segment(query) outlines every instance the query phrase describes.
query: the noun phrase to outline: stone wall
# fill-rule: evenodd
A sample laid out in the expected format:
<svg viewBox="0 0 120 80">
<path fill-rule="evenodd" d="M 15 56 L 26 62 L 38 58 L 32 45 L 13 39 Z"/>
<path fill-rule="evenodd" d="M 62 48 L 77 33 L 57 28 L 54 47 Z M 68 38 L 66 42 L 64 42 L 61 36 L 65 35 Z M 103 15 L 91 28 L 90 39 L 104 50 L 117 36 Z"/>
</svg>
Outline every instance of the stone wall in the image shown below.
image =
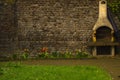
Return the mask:
<svg viewBox="0 0 120 80">
<path fill-rule="evenodd" d="M 14 39 L 16 35 L 16 28 L 14 24 L 15 24 L 15 20 L 14 22 L 15 18 L 14 15 L 14 5 L 12 5 L 3 1 L 0 1 L 0 54 L 1 54 L 5 55 L 2 53 L 7 53 L 7 54 L 11 52 L 13 52 L 15 43 L 14 44 Z"/>
<path fill-rule="evenodd" d="M 56 51 L 64 51 L 67 49 L 70 51 L 74 51 L 77 49 L 90 52 L 90 48 L 87 44 L 91 41 L 92 29 L 97 20 L 98 16 L 98 0 L 14 0 L 18 2 L 16 2 L 11 4 L 7 3 L 2 0 L 2 3 L 0 0 L 0 23 L 1 21 L 0 28 L 0 52 L 4 51 L 11 52 L 9 51 L 21 50 L 26 49 L 26 48 L 33 52 L 40 49 L 44 47 L 48 47 L 49 52 Z"/>
<path fill-rule="evenodd" d="M 87 51 L 87 44 L 90 40 L 91 42 L 91 37 L 92 29 L 97 19 L 98 15 L 98 1 L 96 0 L 18 0 L 17 5 L 18 23 L 18 35 L 19 45 L 20 49 L 29 48 L 27 49 L 35 50 L 44 47 L 48 47 L 49 51 L 64 51 L 67 49 L 69 49 L 71 51 L 78 49 L 82 50 Z"/>
</svg>

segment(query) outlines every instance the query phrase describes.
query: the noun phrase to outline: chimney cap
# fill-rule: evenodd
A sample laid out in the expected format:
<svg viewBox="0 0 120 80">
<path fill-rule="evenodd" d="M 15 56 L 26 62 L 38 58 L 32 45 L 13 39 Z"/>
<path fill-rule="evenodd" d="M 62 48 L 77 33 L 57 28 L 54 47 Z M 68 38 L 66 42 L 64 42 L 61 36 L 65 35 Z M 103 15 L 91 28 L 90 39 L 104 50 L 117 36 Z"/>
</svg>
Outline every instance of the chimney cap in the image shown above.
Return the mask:
<svg viewBox="0 0 120 80">
<path fill-rule="evenodd" d="M 100 0 L 101 5 L 102 4 L 106 4 L 107 1 L 105 0 Z"/>
</svg>

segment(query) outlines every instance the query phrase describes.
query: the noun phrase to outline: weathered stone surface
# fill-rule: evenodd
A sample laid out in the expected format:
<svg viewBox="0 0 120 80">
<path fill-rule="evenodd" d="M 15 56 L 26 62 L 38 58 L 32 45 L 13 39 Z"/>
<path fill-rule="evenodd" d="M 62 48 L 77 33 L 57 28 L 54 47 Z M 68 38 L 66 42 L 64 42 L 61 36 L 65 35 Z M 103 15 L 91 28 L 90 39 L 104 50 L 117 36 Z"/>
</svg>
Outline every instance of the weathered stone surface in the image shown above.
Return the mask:
<svg viewBox="0 0 120 80">
<path fill-rule="evenodd" d="M 9 53 L 14 51 L 14 40 L 16 36 L 16 30 L 14 29 L 16 29 L 14 25 L 14 7 L 13 6 L 1 1 L 0 2 L 0 55 L 2 52 L 3 56 L 6 52 Z"/>
<path fill-rule="evenodd" d="M 12 45 L 14 49 L 18 48 L 18 49 L 22 50 L 26 48 L 30 49 L 31 51 L 34 50 L 39 49 L 43 47 L 48 47 L 49 52 L 57 50 L 58 51 L 64 51 L 67 49 L 71 50 L 69 51 L 75 51 L 73 50 L 79 49 L 90 52 L 90 48 L 87 47 L 87 43 L 91 41 L 92 29 L 98 17 L 98 0 L 17 0 L 15 11 L 16 17 L 14 14 L 14 9 L 13 5 L 9 5 L 1 9 L 5 9 L 0 12 L 0 20 L 2 24 L 0 24 L 0 29 L 1 31 L 8 30 L 10 31 L 9 37 L 13 39 L 9 39 L 9 40 L 13 40 L 13 44 Z M 17 22 L 17 26 L 16 26 L 15 22 Z M 1 37 L 1 39 L 0 40 L 5 39 Z M 7 39 L 9 38 L 6 35 Z M 1 43 L 3 42 L 1 41 L 0 41 Z"/>
<path fill-rule="evenodd" d="M 68 0 L 70 1 L 64 0 L 30 0 L 32 1 L 24 0 L 18 0 L 17 4 L 18 6 L 17 10 L 18 16 L 18 37 L 20 44 L 23 44 L 27 46 L 23 48 L 31 48 L 34 47 L 34 49 L 40 47 L 47 47 L 51 49 L 54 48 L 53 50 L 59 50 L 57 51 L 65 50 L 68 48 L 72 51 L 76 49 L 81 49 L 86 50 L 87 44 L 91 39 L 92 28 L 94 25 L 97 19 L 98 9 L 98 3 L 97 1 L 89 0 Z M 22 45 L 19 47 L 23 49 Z M 29 43 L 29 45 L 28 45 L 25 43 Z M 92 5 L 89 4 L 93 3 L 92 4 Z M 24 43 L 21 42 L 25 41 L 24 42 Z"/>
</svg>

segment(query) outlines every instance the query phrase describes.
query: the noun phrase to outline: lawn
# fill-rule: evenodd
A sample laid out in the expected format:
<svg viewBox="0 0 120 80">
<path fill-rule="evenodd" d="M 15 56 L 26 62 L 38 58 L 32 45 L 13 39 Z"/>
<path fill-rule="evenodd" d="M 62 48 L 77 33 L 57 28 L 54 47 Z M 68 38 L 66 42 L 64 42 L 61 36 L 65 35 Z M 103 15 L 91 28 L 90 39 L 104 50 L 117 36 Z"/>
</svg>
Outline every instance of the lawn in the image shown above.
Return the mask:
<svg viewBox="0 0 120 80">
<path fill-rule="evenodd" d="M 100 68 L 93 66 L 57 66 L 47 65 L 49 66 L 41 65 L 25 65 L 25 64 L 9 62 L 10 63 L 6 63 L 2 64 L 0 62 L 0 80 L 112 80 L 110 75 L 104 70 Z"/>
</svg>

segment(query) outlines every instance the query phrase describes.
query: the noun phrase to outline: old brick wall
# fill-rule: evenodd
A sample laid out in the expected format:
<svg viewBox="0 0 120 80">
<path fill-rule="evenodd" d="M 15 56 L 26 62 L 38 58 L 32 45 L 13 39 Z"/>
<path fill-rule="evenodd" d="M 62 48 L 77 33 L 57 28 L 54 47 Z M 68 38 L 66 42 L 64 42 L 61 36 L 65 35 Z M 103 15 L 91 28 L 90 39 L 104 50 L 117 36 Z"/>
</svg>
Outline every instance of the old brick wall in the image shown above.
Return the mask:
<svg viewBox="0 0 120 80">
<path fill-rule="evenodd" d="M 18 25 L 18 45 L 21 50 L 27 48 L 31 50 L 31 51 L 39 49 L 43 47 L 47 47 L 49 50 L 50 51 L 64 51 L 67 49 L 69 49 L 71 51 L 78 49 L 86 51 L 89 51 L 89 47 L 88 49 L 87 44 L 90 40 L 91 42 L 91 37 L 92 29 L 97 19 L 98 15 L 98 1 L 96 0 L 18 0 L 17 3 L 17 7 Z"/>
</svg>

